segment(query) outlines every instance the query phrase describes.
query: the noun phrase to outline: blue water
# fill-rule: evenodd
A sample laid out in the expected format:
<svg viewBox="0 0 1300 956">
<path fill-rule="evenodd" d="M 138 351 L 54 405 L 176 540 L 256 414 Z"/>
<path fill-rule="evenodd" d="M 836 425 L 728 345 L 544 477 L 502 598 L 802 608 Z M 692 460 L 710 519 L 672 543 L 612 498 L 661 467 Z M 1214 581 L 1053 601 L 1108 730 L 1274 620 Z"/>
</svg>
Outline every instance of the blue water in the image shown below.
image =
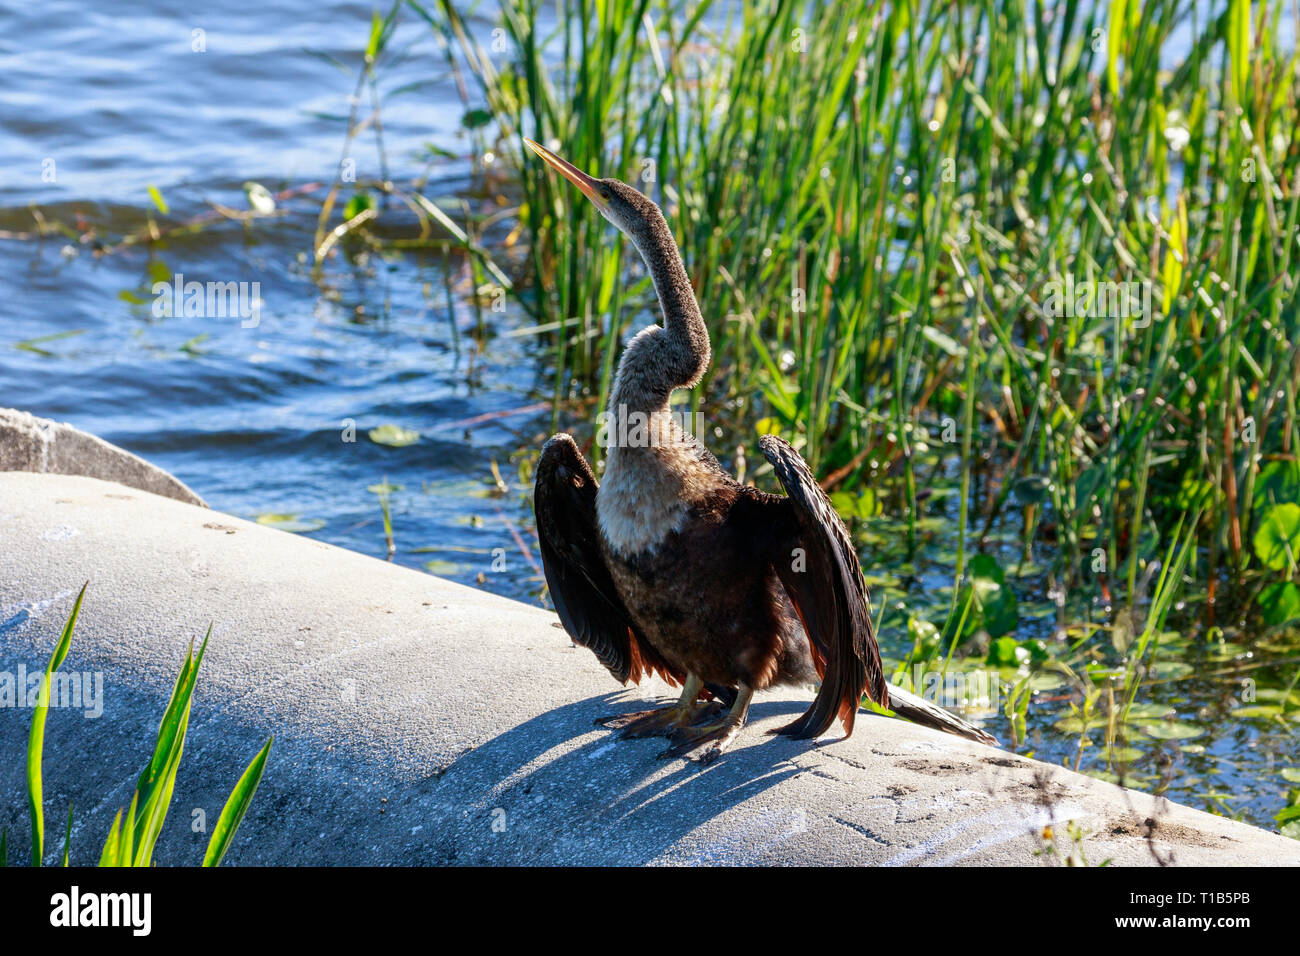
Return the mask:
<svg viewBox="0 0 1300 956">
<path fill-rule="evenodd" d="M 279 4 L 217 3 L 196 15 L 153 3 L 56 3 L 0 12 L 0 153 L 8 160 L 0 188 L 0 230 L 33 233 L 38 227 L 29 207 L 71 226 L 80 235 L 0 243 L 5 268 L 0 276 L 0 403 L 81 426 L 175 473 L 214 507 L 252 519 L 268 514 L 295 515 L 317 538 L 381 557 L 387 554 L 378 497 L 366 488 L 387 480 L 402 487 L 391 496 L 397 562 L 418 567 L 434 560 L 437 573 L 519 597 L 541 589 L 509 529 L 529 517 L 510 456 L 550 419 L 536 409 L 539 381 L 529 339 L 507 335 L 526 320 L 518 307 L 487 315 L 484 329 L 467 301 L 469 275 L 464 260 L 428 252 L 389 258 L 361 249 L 331 257 L 316 282 L 310 257 L 323 188 L 281 203 L 282 218 L 259 220 L 251 227 L 224 221 L 201 232 L 97 256 L 86 232 L 107 244 L 143 226 L 152 184 L 170 208 L 154 217 L 162 226 L 205 214 L 213 202 L 245 211 L 244 181 L 257 181 L 273 192 L 332 181 L 338 169 L 351 97 L 369 28 L 369 5 L 299 1 Z M 452 153 L 431 167 L 427 196 L 459 196 L 471 188 L 471 144 L 461 132 L 462 104 L 427 27 L 407 16 L 380 71 L 381 92 L 417 87 L 383 99 L 383 135 L 389 176 L 402 183 L 425 171 L 425 142 Z M 152 279 L 177 273 L 191 280 L 259 283 L 261 306 L 256 327 L 238 318 L 154 317 Z M 396 449 L 369 442 L 367 431 L 387 423 L 421 432 L 417 444 Z M 358 180 L 381 175 L 373 134 L 364 133 L 353 150 Z M 413 231 L 415 219 L 399 207 L 384 217 L 385 229 Z M 495 459 L 507 489 L 501 493 L 491 469 Z M 348 422 L 355 423 L 356 442 L 343 441 Z M 198 28 L 205 52 L 193 51 Z"/>
</svg>

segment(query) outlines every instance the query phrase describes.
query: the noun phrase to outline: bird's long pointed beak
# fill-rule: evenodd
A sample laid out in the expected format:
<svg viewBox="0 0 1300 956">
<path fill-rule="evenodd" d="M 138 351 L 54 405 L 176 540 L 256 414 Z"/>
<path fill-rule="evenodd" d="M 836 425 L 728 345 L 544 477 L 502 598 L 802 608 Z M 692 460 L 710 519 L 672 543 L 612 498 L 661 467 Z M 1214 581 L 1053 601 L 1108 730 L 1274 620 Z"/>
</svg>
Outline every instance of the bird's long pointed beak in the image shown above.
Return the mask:
<svg viewBox="0 0 1300 956">
<path fill-rule="evenodd" d="M 575 166 L 534 141 L 525 137 L 523 141 L 549 165 L 571 182 L 589 199 L 603 211 L 608 207 L 608 203 L 603 199 L 599 191 L 597 180 L 583 172 Z"/>
</svg>

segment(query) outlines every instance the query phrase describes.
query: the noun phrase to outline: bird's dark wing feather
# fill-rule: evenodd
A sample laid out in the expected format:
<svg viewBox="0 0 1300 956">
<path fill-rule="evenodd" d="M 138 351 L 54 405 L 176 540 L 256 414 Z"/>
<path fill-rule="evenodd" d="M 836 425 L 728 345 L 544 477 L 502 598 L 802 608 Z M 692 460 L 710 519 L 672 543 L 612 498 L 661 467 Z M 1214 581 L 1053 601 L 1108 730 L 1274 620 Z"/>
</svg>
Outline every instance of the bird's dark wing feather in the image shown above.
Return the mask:
<svg viewBox="0 0 1300 956">
<path fill-rule="evenodd" d="M 543 448 L 537 469 L 534 505 L 543 568 L 552 600 L 564 627 L 574 641 L 592 650 L 600 661 L 621 682 L 639 683 L 644 674 L 658 673 L 670 685 L 680 685 L 685 675 L 669 665 L 637 630 L 623 604 L 606 566 L 599 542 L 596 509 L 597 481 L 590 467 L 569 434 L 554 435 Z"/>
<path fill-rule="evenodd" d="M 857 554 L 844 525 L 802 458 L 788 442 L 771 435 L 760 438 L 759 446 L 776 473 L 791 502 L 794 518 L 788 533 L 778 535 L 772 546 L 772 564 L 798 613 L 811 644 L 814 660 L 823 679 L 817 697 L 806 713 L 779 732 L 793 737 L 808 738 L 822 735 L 839 716 L 847 733 L 851 733 L 862 692 L 882 706 L 888 706 L 888 693 L 880 655 L 871 624 L 868 597 Z M 802 555 L 793 554 L 795 548 L 802 549 Z"/>
</svg>

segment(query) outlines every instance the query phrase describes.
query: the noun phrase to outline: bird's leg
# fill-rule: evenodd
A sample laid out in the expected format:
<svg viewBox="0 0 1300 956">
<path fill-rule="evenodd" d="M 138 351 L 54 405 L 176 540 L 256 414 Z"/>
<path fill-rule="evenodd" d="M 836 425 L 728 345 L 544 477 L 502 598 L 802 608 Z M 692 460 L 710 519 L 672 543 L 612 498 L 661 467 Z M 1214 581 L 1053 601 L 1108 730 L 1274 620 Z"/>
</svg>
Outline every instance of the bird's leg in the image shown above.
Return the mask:
<svg viewBox="0 0 1300 956">
<path fill-rule="evenodd" d="M 676 744 L 660 754 L 660 758 L 684 756 L 707 744 L 712 745 L 697 758 L 703 764 L 712 763 L 736 738 L 745 722 L 753 694 L 752 688 L 741 685 L 732 708 L 721 719 L 696 726 L 677 727 L 668 735 Z"/>
<path fill-rule="evenodd" d="M 673 705 L 665 707 L 596 719 L 597 724 L 620 730 L 622 738 L 633 738 L 655 736 L 672 732 L 678 728 L 685 727 L 714 716 L 722 710 L 722 705 L 717 701 L 702 702 L 698 699 L 703 686 L 701 679 L 692 674 L 688 674 L 678 701 Z"/>
</svg>

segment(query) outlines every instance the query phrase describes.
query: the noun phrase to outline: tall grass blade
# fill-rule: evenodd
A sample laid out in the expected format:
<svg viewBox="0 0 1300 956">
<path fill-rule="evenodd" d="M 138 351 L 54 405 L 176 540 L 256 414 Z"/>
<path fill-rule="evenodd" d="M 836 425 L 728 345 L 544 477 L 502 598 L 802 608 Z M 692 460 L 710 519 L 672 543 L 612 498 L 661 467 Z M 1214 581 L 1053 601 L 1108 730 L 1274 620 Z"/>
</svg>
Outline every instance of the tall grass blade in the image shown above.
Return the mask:
<svg viewBox="0 0 1300 956">
<path fill-rule="evenodd" d="M 38 867 L 42 865 L 44 846 L 43 794 L 42 763 L 44 737 L 53 673 L 61 666 L 69 651 L 72 635 L 87 587 L 88 581 L 79 593 L 43 676 L 38 701 L 34 709 L 28 745 L 27 760 L 27 783 L 32 832 L 32 865 Z"/>
<path fill-rule="evenodd" d="M 271 737 L 250 763 L 229 796 L 215 827 L 202 863 L 203 867 L 214 867 L 220 864 L 250 804 L 260 782 L 273 741 Z"/>
</svg>

